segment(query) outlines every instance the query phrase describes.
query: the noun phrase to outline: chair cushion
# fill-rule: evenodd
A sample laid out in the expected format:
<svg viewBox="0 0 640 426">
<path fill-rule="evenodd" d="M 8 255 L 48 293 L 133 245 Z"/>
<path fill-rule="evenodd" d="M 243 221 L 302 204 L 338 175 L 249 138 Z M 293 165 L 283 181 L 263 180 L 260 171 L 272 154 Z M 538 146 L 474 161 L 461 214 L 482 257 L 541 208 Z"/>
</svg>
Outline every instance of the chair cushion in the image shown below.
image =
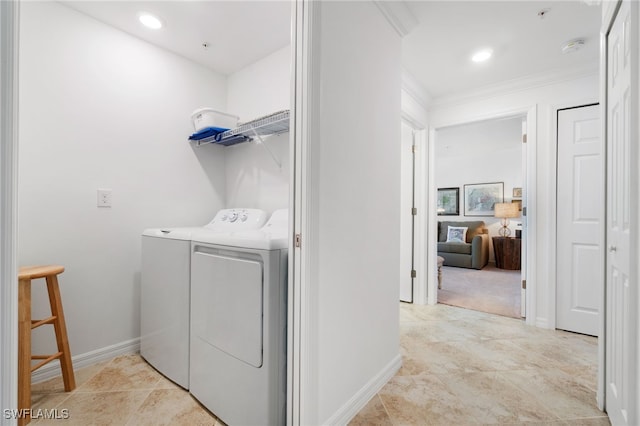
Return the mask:
<svg viewBox="0 0 640 426">
<path fill-rule="evenodd" d="M 437 247 L 438 252 L 452 253 L 465 254 L 470 255 L 472 247 L 471 244 L 466 243 L 442 242 L 438 242 Z"/>
</svg>

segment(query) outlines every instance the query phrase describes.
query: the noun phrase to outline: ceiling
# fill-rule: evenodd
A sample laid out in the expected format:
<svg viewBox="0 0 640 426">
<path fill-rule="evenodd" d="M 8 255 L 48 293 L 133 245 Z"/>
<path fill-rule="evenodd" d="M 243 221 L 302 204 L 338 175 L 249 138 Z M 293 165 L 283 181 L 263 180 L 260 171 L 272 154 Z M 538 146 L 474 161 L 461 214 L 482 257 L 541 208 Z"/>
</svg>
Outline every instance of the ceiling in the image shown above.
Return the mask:
<svg viewBox="0 0 640 426">
<path fill-rule="evenodd" d="M 590 67 L 597 70 L 599 53 L 600 6 L 591 6 L 582 1 L 535 0 L 531 1 L 417 1 L 405 2 L 420 23 L 403 41 L 402 57 L 404 69 L 419 82 L 432 98 L 470 90 L 519 78 L 559 71 Z M 494 50 L 493 57 L 485 63 L 473 63 L 470 59 L 473 52 L 486 46 Z M 582 38 L 586 41 L 583 48 L 575 52 L 563 54 L 561 48 L 564 43 L 575 38 Z M 549 9 L 542 19 L 537 14 L 543 9 Z"/>
<path fill-rule="evenodd" d="M 523 77 L 558 71 L 589 67 L 598 69 L 600 8 L 589 1 L 570 0 L 498 1 L 443 1 L 423 0 L 405 2 L 420 24 L 403 41 L 403 67 L 425 90 L 432 99 Z M 229 1 L 162 1 L 62 1 L 66 5 L 135 36 L 174 52 L 224 74 L 230 74 L 288 45 L 291 34 L 290 2 L 269 0 L 247 1 L 243 0 Z M 164 21 L 165 27 L 155 31 L 142 27 L 136 18 L 140 10 L 154 13 Z M 492 47 L 494 56 L 486 63 L 476 64 L 469 60 L 470 54 L 480 47 Z M 576 52 L 561 54 L 562 43 L 575 38 L 585 38 L 585 46 Z M 541 19 L 537 13 L 545 7 L 548 11 Z"/>
<path fill-rule="evenodd" d="M 127 1 L 120 0 L 98 1 L 61 1 L 65 5 L 130 34 L 171 51 L 224 74 L 230 74 L 290 44 L 291 28 L 291 3 L 287 1 L 264 0 L 252 1 L 195 1 L 185 0 Z M 138 13 L 143 11 L 151 13 L 163 20 L 164 26 L 159 30 L 151 30 L 142 26 L 138 20 Z M 208 48 L 203 48 L 203 43 L 208 43 Z"/>
</svg>

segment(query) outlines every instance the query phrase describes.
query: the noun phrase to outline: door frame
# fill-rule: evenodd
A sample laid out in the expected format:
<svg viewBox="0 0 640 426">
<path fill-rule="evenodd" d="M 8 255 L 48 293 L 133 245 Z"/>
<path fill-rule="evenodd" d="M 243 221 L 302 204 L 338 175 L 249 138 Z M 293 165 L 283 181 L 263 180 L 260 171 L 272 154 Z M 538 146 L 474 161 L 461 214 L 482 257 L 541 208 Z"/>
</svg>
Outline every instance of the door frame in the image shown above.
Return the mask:
<svg viewBox="0 0 640 426">
<path fill-rule="evenodd" d="M 525 116 L 527 121 L 527 141 L 524 145 L 526 160 L 526 180 L 523 184 L 523 195 L 524 205 L 527 209 L 527 225 L 528 233 L 526 241 L 526 278 L 527 282 L 526 291 L 526 324 L 535 325 L 536 321 L 536 255 L 537 251 L 536 224 L 537 208 L 536 204 L 537 184 L 536 154 L 537 142 L 537 104 L 510 109 L 489 114 L 470 115 L 465 117 L 461 116 L 454 119 L 433 125 L 429 129 L 429 133 L 426 163 L 427 167 L 418 169 L 418 181 L 427 182 L 427 195 L 428 205 L 434 206 L 437 198 L 437 188 L 435 184 L 435 147 L 436 131 L 443 128 L 479 122 L 489 120 Z M 434 209 L 428 209 L 426 229 L 431 231 L 426 234 L 426 251 L 418 254 L 428 259 L 427 290 L 428 304 L 437 304 L 437 244 L 436 232 L 437 226 L 437 216 Z"/>
<path fill-rule="evenodd" d="M 16 243 L 17 227 L 17 169 L 18 147 L 18 57 L 19 19 L 19 1 L 0 1 L 0 160 L 0 347 L 4 348 L 0 356 L 0 408 L 17 408 L 17 365 L 18 351 L 17 330 L 18 326 L 17 267 L 17 247 Z M 6 419 L 2 416 L 0 423 L 4 425 L 15 424 L 16 419 Z"/>
<path fill-rule="evenodd" d="M 415 289 L 417 277 L 410 276 L 405 268 L 409 259 L 405 255 L 409 255 L 411 259 L 411 270 L 416 271 L 415 259 L 416 232 L 417 216 L 406 211 L 407 207 L 403 193 L 405 189 L 401 184 L 401 202 L 399 207 L 401 214 L 401 265 L 399 278 L 400 284 L 400 302 L 413 304 L 415 300 Z M 416 175 L 415 171 L 416 157 L 416 135 L 417 131 L 411 121 L 405 119 L 401 119 L 401 135 L 400 139 L 401 159 L 401 171 L 411 169 L 411 207 L 416 209 Z M 406 280 L 411 280 L 410 300 L 402 300 L 403 286 L 407 284 Z M 411 236 L 410 240 L 411 248 L 408 252 L 403 251 L 403 246 L 410 242 L 405 240 L 405 230 L 411 229 Z M 407 126 L 411 132 L 411 145 L 405 144 L 403 126 Z M 411 149 L 411 161 L 405 161 L 405 149 Z M 409 215 L 409 218 L 404 218 Z"/>
<path fill-rule="evenodd" d="M 427 256 L 423 255 L 427 252 L 427 239 L 426 224 L 428 220 L 430 201 L 427 196 L 428 181 L 424 179 L 421 172 L 427 170 L 428 150 L 428 131 L 426 125 L 426 109 L 420 100 L 420 95 L 416 93 L 408 76 L 404 75 L 402 89 L 404 98 L 405 95 L 412 101 L 402 101 L 401 119 L 410 125 L 414 131 L 415 160 L 414 175 L 414 207 L 418 210 L 415 217 L 414 238 L 414 268 L 417 272 L 413 282 L 413 304 L 427 305 L 427 283 L 430 270 Z M 407 216 L 401 216 L 401 220 L 406 221 L 411 219 Z"/>
<path fill-rule="evenodd" d="M 412 304 L 427 304 L 427 295 L 426 288 L 428 267 L 425 257 L 421 255 L 425 250 L 426 241 L 424 237 L 425 233 L 424 225 L 426 220 L 423 218 L 426 211 L 425 182 L 419 178 L 418 170 L 424 168 L 425 152 L 427 148 L 426 141 L 426 130 L 424 124 L 410 113 L 403 109 L 401 117 L 402 121 L 411 127 L 413 132 L 413 143 L 415 148 L 413 169 L 414 193 L 414 206 L 417 210 L 417 214 L 413 216 L 414 220 L 413 233 L 413 260 L 416 276 L 413 280 L 412 297 Z M 406 224 L 413 218 L 408 215 L 401 215 L 401 221 Z M 400 271 L 400 279 L 406 278 L 407 271 Z M 404 168 L 405 164 L 400 165 Z"/>
</svg>

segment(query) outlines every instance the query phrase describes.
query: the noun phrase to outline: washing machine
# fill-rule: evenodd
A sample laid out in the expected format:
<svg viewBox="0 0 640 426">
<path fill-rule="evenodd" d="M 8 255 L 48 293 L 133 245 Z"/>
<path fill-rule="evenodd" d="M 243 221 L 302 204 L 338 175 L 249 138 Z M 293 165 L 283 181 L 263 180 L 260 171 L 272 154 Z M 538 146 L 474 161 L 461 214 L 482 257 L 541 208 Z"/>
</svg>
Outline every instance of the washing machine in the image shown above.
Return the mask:
<svg viewBox="0 0 640 426">
<path fill-rule="evenodd" d="M 191 276 L 191 241 L 194 235 L 201 231 L 210 234 L 230 233 L 240 230 L 260 229 L 265 223 L 267 218 L 266 212 L 256 209 L 224 209 L 219 211 L 207 225 L 199 227 L 147 229 L 142 234 L 141 284 L 141 334 L 140 353 L 145 360 L 165 376 L 185 389 L 189 388 L 190 280 Z"/>
<path fill-rule="evenodd" d="M 216 235 L 197 234 L 192 241 L 192 263 L 190 385 L 191 394 L 225 423 L 232 425 L 284 425 L 286 420 L 286 343 L 288 210 L 277 210 L 261 230 Z"/>
</svg>

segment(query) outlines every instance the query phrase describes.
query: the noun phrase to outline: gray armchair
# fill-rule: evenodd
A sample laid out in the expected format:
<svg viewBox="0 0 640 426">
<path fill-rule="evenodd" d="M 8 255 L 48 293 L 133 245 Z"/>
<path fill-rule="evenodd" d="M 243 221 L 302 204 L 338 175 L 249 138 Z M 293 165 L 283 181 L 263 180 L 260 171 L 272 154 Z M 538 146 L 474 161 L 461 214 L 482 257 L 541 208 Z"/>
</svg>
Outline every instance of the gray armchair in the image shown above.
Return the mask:
<svg viewBox="0 0 640 426">
<path fill-rule="evenodd" d="M 443 221 L 438 223 L 438 239 L 437 248 L 438 256 L 445 258 L 443 265 L 477 269 L 481 269 L 488 264 L 489 256 L 489 239 L 488 230 L 485 226 L 484 221 Z M 461 227 L 467 227 L 466 242 L 447 242 L 448 226 Z"/>
</svg>

